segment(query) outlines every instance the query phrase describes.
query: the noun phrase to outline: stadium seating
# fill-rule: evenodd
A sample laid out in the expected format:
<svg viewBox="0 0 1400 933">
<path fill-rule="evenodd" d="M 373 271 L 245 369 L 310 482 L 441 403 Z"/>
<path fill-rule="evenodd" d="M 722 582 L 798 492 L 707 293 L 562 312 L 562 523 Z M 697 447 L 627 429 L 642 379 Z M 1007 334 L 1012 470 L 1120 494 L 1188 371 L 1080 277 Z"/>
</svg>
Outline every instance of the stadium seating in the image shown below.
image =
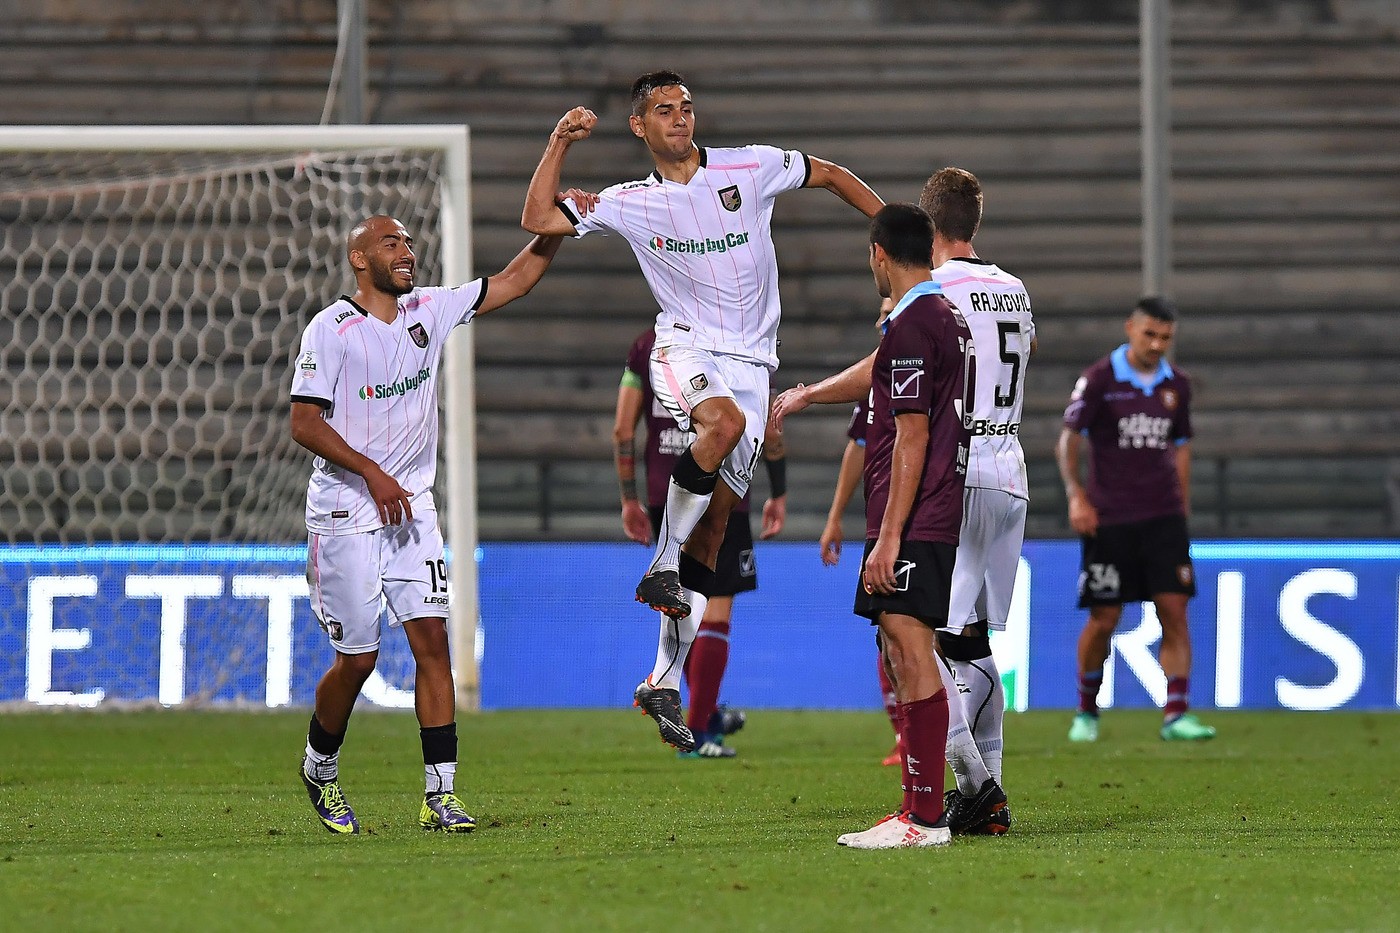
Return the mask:
<svg viewBox="0 0 1400 933">
<path fill-rule="evenodd" d="M 980 251 L 1026 279 L 1037 310 L 1041 352 L 1031 367 L 1023 436 L 1032 471 L 1032 536 L 1068 534 L 1052 453 L 1060 410 L 1079 370 L 1119 342 L 1121 320 L 1139 292 L 1137 36 L 1135 26 L 844 22 L 728 25 L 710 20 L 660 39 L 650 27 L 510 21 L 432 25 L 421 14 L 377 22 L 371 35 L 372 111 L 376 122 L 468 122 L 471 128 L 477 268 L 497 270 L 525 241 L 517 224 L 524 187 L 551 125 L 568 106 L 583 102 L 601 114 L 600 132 L 570 153 L 567 183 L 595 188 L 651 169 L 625 125 L 627 83 L 638 72 L 665 65 L 691 76 L 703 141 L 715 145 L 762 141 L 801 149 L 849 165 L 889 199 L 916 200 L 923 177 L 947 163 L 977 171 L 988 193 Z M 1174 50 L 1175 294 L 1183 313 L 1177 359 L 1198 379 L 1195 523 L 1208 535 L 1380 535 L 1400 528 L 1394 492 L 1400 459 L 1400 344 L 1393 321 L 1400 276 L 1400 113 L 1393 98 L 1400 46 L 1394 34 L 1345 23 L 1304 30 L 1270 21 L 1180 24 Z M 627 347 L 655 310 L 631 254 L 619 240 L 594 237 L 562 249 L 555 269 L 527 300 L 477 329 L 482 536 L 620 538 L 610 440 L 615 389 Z M 333 23 L 281 7 L 281 20 L 240 25 L 100 17 L 88 24 L 24 20 L 0 37 L 0 77 L 26 92 L 0 98 L 0 120 L 9 123 L 316 122 L 333 49 Z M 875 304 L 865 263 L 864 226 L 830 195 L 812 192 L 780 198 L 775 220 L 785 309 L 779 388 L 820 377 L 869 350 Z M 844 440 L 845 410 L 804 415 L 790 427 L 790 537 L 814 536 L 821 527 Z M 12 461 L 0 481 L 45 491 L 59 504 L 0 519 L 41 527 L 40 538 L 68 519 L 141 534 L 108 515 L 103 496 L 80 497 L 90 512 L 65 508 L 85 477 L 37 478 Z M 206 516 L 181 520 L 193 539 L 219 535 Z"/>
</svg>

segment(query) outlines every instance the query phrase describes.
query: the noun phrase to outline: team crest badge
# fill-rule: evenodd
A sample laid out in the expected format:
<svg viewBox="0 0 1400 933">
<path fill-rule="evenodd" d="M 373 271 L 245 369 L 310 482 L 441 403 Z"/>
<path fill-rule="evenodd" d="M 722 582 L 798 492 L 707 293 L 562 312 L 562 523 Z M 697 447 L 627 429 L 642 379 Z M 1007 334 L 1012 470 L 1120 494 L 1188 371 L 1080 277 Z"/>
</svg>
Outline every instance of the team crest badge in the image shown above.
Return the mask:
<svg viewBox="0 0 1400 933">
<path fill-rule="evenodd" d="M 1190 564 L 1182 564 L 1177 567 L 1177 575 L 1180 582 L 1183 586 L 1189 586 L 1192 580 L 1193 574 L 1192 568 Z"/>
<path fill-rule="evenodd" d="M 696 391 L 702 391 L 708 388 L 709 384 L 706 375 L 702 373 L 694 376 L 690 381 L 692 388 Z"/>
<path fill-rule="evenodd" d="M 1161 391 L 1162 405 L 1169 411 L 1174 411 L 1178 403 L 1178 396 L 1176 391 L 1171 389 L 1165 389 Z"/>
<path fill-rule="evenodd" d="M 343 640 L 343 628 L 341 623 L 332 619 L 328 619 L 323 623 L 323 628 L 332 640 L 337 641 Z"/>
<path fill-rule="evenodd" d="M 721 189 L 717 193 L 722 205 L 727 211 L 734 212 L 738 210 L 742 204 L 742 199 L 739 191 L 737 185 Z"/>
<path fill-rule="evenodd" d="M 429 335 L 425 328 L 421 323 L 417 323 L 408 328 L 408 333 L 417 347 L 422 348 L 426 348 L 429 343 Z"/>
</svg>

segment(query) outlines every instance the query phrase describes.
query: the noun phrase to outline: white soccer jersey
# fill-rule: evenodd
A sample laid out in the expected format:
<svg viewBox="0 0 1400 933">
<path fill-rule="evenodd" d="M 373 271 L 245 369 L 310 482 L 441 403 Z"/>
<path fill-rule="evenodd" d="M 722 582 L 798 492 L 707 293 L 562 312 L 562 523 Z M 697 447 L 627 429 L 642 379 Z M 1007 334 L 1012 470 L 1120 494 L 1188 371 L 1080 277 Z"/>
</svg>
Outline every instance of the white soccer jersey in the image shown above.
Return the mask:
<svg viewBox="0 0 1400 933">
<path fill-rule="evenodd" d="M 410 503 L 414 513 L 436 511 L 432 491 L 436 472 L 439 429 L 437 384 L 446 340 L 452 328 L 471 320 L 486 296 L 486 279 L 478 279 L 455 288 L 435 287 L 417 288 L 398 299 L 399 316 L 387 325 L 344 297 L 317 314 L 306 328 L 292 378 L 290 400 L 317 404 L 326 410 L 326 420 L 353 449 L 373 460 L 412 495 Z M 352 534 L 385 527 L 361 477 L 317 456 L 308 489 L 306 520 L 309 531 L 326 535 Z"/>
<path fill-rule="evenodd" d="M 1023 499 L 1028 497 L 1027 473 L 1019 435 L 1023 407 L 1025 374 L 1035 330 L 1029 297 L 1021 280 L 982 259 L 956 258 L 947 261 L 931 273 L 949 301 L 962 312 L 975 341 L 977 364 L 977 378 L 966 486 L 1001 490 Z"/>
<path fill-rule="evenodd" d="M 811 172 L 806 155 L 796 151 L 754 145 L 736 148 L 700 148 L 700 167 L 687 185 L 665 180 L 655 171 L 645 179 L 605 188 L 594 210 L 582 217 L 573 201 L 561 205 L 581 237 L 592 231 L 612 231 L 624 237 L 632 247 L 660 309 L 656 323 L 657 347 L 688 346 L 741 357 L 777 369 L 777 331 L 780 314 L 777 265 L 770 226 L 774 198 L 780 193 L 804 186 Z"/>
</svg>

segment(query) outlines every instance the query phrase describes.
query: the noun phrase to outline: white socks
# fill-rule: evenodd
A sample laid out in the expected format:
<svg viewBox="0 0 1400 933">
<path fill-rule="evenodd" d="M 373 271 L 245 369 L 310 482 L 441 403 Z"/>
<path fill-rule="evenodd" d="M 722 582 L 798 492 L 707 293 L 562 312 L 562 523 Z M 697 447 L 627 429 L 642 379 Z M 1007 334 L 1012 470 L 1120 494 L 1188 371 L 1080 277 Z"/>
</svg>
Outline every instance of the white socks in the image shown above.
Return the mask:
<svg viewBox="0 0 1400 933">
<path fill-rule="evenodd" d="M 338 752 L 331 755 L 325 755 L 312 748 L 308 741 L 305 751 L 305 759 L 303 765 L 303 769 L 306 775 L 319 783 L 325 783 L 335 780 L 338 776 Z"/>
<path fill-rule="evenodd" d="M 1005 695 L 999 671 L 991 654 L 975 661 L 951 661 L 952 666 L 972 733 L 987 769 L 1000 785 L 1002 780 L 1003 734 Z"/>
<path fill-rule="evenodd" d="M 429 795 L 439 793 L 452 793 L 454 789 L 454 781 L 457 762 L 453 761 L 425 765 L 425 794 Z"/>
<path fill-rule="evenodd" d="M 672 478 L 668 483 L 667 499 L 656 550 L 650 571 L 678 569 L 680 548 L 703 516 L 711 500 L 713 492 L 701 494 L 685 489 Z"/>
<path fill-rule="evenodd" d="M 649 681 L 652 687 L 679 690 L 686 659 L 703 618 L 707 602 L 706 597 L 686 588 L 685 593 L 691 607 L 691 613 L 682 619 L 674 619 L 662 614 L 655 665 Z"/>
<path fill-rule="evenodd" d="M 940 657 L 939 661 L 948 698 L 948 735 L 946 747 L 946 756 L 955 776 L 958 789 L 965 796 L 974 795 L 991 775 L 978 750 L 978 746 L 970 730 L 964 705 L 966 699 L 947 661 Z"/>
</svg>

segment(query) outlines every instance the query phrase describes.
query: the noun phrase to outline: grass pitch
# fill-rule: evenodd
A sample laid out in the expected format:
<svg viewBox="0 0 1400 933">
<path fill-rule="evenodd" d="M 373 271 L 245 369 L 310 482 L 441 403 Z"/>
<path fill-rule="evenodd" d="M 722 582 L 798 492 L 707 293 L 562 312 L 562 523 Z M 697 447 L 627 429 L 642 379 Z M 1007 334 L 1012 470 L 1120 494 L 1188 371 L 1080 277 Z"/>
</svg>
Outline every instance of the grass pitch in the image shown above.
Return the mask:
<svg viewBox="0 0 1400 933">
<path fill-rule="evenodd" d="M 19 714 L 0 716 L 0 929 L 9 930 L 713 930 L 1323 930 L 1400 928 L 1400 746 L 1394 714 L 1206 714 L 1221 738 L 1190 747 L 1159 742 L 1154 713 L 1109 711 L 1095 746 L 1072 747 L 1064 740 L 1067 712 L 1008 716 L 1006 776 L 1016 823 L 1007 838 L 960 838 L 944 850 L 851 852 L 833 844 L 838 833 L 864 828 L 898 801 L 896 773 L 877 764 L 889 745 L 888 725 L 879 714 L 758 711 L 734 741 L 742 757 L 732 761 L 678 761 L 659 744 L 649 720 L 619 711 L 489 713 L 463 719 L 458 789 L 481 824 L 469 837 L 424 834 L 416 825 L 422 775 L 416 725 L 411 715 L 358 713 L 342 755 L 343 785 L 369 834 L 335 838 L 316 824 L 296 774 L 307 715 L 197 712 Z"/>
</svg>

